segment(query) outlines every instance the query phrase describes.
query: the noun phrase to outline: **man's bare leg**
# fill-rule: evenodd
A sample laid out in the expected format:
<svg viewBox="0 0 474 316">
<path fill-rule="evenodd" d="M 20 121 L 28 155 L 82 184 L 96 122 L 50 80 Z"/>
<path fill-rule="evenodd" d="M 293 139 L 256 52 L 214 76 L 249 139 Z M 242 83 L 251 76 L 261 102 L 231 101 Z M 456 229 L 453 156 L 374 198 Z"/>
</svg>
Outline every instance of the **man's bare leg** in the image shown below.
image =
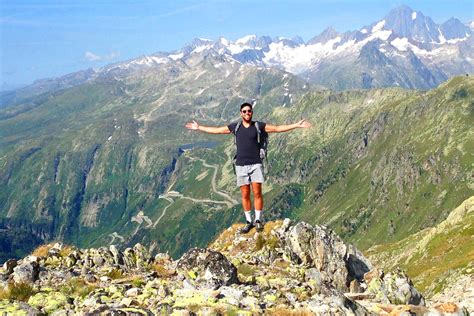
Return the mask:
<svg viewBox="0 0 474 316">
<path fill-rule="evenodd" d="M 242 205 L 245 212 L 249 212 L 251 209 L 250 189 L 250 185 L 242 185 L 240 187 L 242 199 Z"/>
<path fill-rule="evenodd" d="M 257 229 L 257 231 L 263 231 L 263 225 L 262 218 L 263 206 L 262 185 L 261 183 L 253 183 L 252 181 L 251 186 L 252 184 L 252 189 L 254 196 L 255 218 L 255 225 Z"/>
<path fill-rule="evenodd" d="M 255 210 L 263 210 L 263 203 L 262 188 L 262 184 L 260 183 L 251 182 L 254 199 L 254 204 Z"/>
<path fill-rule="evenodd" d="M 253 224 L 251 214 L 251 208 L 250 189 L 250 185 L 242 185 L 240 187 L 242 199 L 242 204 L 244 211 L 245 216 L 247 223 L 244 227 L 240 229 L 241 234 L 242 233 L 247 233 L 253 228 Z"/>
</svg>

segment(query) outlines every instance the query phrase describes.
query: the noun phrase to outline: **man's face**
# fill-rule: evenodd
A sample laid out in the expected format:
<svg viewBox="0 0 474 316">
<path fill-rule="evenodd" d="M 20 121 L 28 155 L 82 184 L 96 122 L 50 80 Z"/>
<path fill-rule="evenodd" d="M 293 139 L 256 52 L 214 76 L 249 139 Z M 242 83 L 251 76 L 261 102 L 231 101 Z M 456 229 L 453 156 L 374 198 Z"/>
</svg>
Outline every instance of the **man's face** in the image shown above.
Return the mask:
<svg viewBox="0 0 474 316">
<path fill-rule="evenodd" d="M 244 120 L 248 121 L 252 119 L 252 112 L 253 112 L 251 107 L 247 106 L 245 107 L 243 107 L 240 112 L 241 116 Z"/>
</svg>

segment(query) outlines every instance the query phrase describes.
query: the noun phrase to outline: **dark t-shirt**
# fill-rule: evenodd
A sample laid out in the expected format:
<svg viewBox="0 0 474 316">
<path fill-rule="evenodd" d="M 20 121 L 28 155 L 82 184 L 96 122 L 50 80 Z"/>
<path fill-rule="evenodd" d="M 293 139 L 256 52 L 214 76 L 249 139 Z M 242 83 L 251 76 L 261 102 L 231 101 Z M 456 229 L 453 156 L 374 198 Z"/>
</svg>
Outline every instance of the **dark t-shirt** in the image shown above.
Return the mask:
<svg viewBox="0 0 474 316">
<path fill-rule="evenodd" d="M 246 128 L 242 123 L 237 131 L 236 144 L 237 148 L 236 161 L 236 165 L 242 166 L 247 165 L 262 163 L 260 156 L 260 148 L 258 142 L 257 134 L 257 130 L 254 122 L 252 121 L 251 125 Z M 237 124 L 237 122 L 228 125 L 229 130 L 233 133 Z M 264 131 L 266 124 L 262 122 L 258 122 L 260 130 Z"/>
</svg>

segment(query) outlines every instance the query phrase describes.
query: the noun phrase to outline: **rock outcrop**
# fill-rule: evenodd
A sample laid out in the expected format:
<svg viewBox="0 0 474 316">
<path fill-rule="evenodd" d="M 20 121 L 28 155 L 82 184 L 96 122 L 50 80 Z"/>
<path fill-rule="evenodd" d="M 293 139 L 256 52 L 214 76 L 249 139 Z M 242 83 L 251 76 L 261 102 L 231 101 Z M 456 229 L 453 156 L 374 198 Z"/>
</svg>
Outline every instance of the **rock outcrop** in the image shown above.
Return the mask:
<svg viewBox="0 0 474 316">
<path fill-rule="evenodd" d="M 372 266 L 368 259 L 354 247 L 343 242 L 334 232 L 323 226 L 314 226 L 304 223 L 293 224 L 288 220 L 268 223 L 262 233 L 251 232 L 244 235 L 237 234 L 238 224 L 224 231 L 208 248 L 192 248 L 177 261 L 162 253 L 152 256 L 146 248 L 139 244 L 121 251 L 115 247 L 94 249 L 78 249 L 57 244 L 50 246 L 43 255 L 27 257 L 18 261 L 7 261 L 0 273 L 0 314 L 25 313 L 31 315 L 54 314 L 67 314 L 146 315 L 182 313 L 188 314 L 197 313 L 214 315 L 231 313 L 252 314 L 271 314 L 366 315 L 396 312 L 439 315 L 449 309 L 453 315 L 467 314 L 469 310 L 447 302 L 436 307 L 426 306 L 423 297 L 413 286 L 409 278 L 401 271 L 384 272 Z"/>
</svg>

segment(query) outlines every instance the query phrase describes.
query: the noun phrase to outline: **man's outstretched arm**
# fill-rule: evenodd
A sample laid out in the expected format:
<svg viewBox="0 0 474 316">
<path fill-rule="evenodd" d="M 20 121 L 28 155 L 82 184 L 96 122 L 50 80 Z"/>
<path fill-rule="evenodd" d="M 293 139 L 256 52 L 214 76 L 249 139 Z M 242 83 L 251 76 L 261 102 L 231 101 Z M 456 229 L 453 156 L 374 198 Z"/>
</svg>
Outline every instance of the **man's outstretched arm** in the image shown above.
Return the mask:
<svg viewBox="0 0 474 316">
<path fill-rule="evenodd" d="M 273 133 L 290 131 L 297 128 L 307 128 L 312 127 L 310 123 L 304 120 L 300 120 L 299 122 L 293 124 L 285 125 L 274 125 L 266 124 L 265 127 L 265 131 L 268 133 Z"/>
<path fill-rule="evenodd" d="M 212 127 L 199 125 L 196 121 L 193 120 L 193 122 L 190 122 L 185 125 L 185 127 L 191 130 L 197 130 L 212 134 L 230 134 L 230 130 L 227 126 L 217 127 Z"/>
</svg>

